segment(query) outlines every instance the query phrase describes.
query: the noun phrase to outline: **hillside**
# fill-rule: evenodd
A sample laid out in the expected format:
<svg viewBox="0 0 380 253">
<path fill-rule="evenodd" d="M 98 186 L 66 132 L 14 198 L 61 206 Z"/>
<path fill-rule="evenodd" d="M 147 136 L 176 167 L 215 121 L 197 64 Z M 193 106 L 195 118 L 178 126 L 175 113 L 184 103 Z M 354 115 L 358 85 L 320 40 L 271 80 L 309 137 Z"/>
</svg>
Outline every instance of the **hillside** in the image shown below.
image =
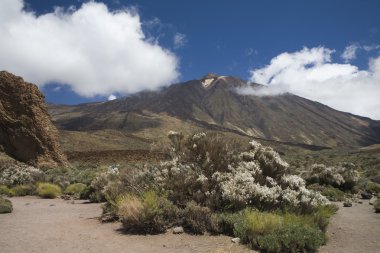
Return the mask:
<svg viewBox="0 0 380 253">
<path fill-rule="evenodd" d="M 236 88 L 249 85 L 258 86 L 257 84 L 247 84 L 242 80 L 234 77 L 207 75 L 201 79 L 173 85 L 158 91 L 148 91 L 107 102 L 83 104 L 74 106 L 58 105 L 50 105 L 49 110 L 54 122 L 61 130 L 78 131 L 90 131 L 112 129 L 154 141 L 162 139 L 170 129 L 179 130 L 187 132 L 203 129 L 227 132 L 234 134 L 279 142 L 286 142 L 327 147 L 348 146 L 364 146 L 380 142 L 380 123 L 370 119 L 338 111 L 324 105 L 289 93 L 276 96 L 263 96 L 243 95 L 236 93 Z"/>
</svg>

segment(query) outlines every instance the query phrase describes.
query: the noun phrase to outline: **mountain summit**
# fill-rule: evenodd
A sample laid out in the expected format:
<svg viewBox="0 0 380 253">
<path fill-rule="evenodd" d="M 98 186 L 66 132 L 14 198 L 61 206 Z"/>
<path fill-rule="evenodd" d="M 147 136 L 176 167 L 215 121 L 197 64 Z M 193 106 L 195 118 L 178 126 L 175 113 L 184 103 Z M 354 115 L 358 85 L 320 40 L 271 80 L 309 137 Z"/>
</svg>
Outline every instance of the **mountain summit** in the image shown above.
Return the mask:
<svg viewBox="0 0 380 253">
<path fill-rule="evenodd" d="M 228 132 L 270 140 L 324 146 L 360 146 L 380 142 L 380 122 L 366 118 L 338 111 L 319 103 L 291 94 L 285 94 L 274 96 L 258 96 L 237 94 L 236 88 L 258 85 L 250 84 L 236 77 L 208 74 L 199 80 L 193 80 L 172 85 L 159 91 L 150 91 L 142 92 L 126 97 L 103 103 L 84 104 L 75 106 L 64 106 L 50 105 L 50 111 L 56 124 L 62 129 L 69 130 L 90 130 L 115 129 L 130 132 L 136 132 L 151 129 L 166 131 L 169 116 L 172 123 L 176 119 L 177 124 L 171 128 L 178 130 L 185 126 L 192 126 L 203 129 L 210 129 Z"/>
</svg>

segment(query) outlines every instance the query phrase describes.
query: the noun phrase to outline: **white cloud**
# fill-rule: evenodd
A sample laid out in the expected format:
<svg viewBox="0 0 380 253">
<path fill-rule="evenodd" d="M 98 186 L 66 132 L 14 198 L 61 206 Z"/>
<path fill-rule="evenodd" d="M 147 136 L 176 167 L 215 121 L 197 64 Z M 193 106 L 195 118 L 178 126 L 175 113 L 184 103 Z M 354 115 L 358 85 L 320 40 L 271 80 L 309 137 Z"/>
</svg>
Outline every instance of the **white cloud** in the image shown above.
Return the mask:
<svg viewBox="0 0 380 253">
<path fill-rule="evenodd" d="M 111 101 L 116 99 L 118 98 L 114 95 L 112 94 L 108 97 L 108 101 Z"/>
<path fill-rule="evenodd" d="M 267 86 L 257 90 L 250 89 L 240 90 L 242 94 L 265 95 L 276 95 L 288 92 L 313 100 L 318 101 L 339 110 L 370 117 L 374 119 L 380 119 L 380 57 L 369 59 L 369 68 L 366 70 L 361 70 L 356 66 L 349 64 L 332 63 L 331 56 L 335 51 L 322 47 L 310 48 L 312 49 L 305 48 L 297 52 L 289 53 L 282 53 L 271 60 L 270 64 L 262 68 L 252 70 L 250 80 L 255 83 L 266 84 Z"/>
<path fill-rule="evenodd" d="M 251 48 L 247 48 L 245 51 L 246 56 L 257 55 L 258 53 L 259 52 L 255 49 Z"/>
<path fill-rule="evenodd" d="M 176 56 L 153 40 L 146 38 L 142 30 L 139 15 L 132 9 L 127 9 L 116 11 L 110 11 L 105 4 L 90 1 L 84 4 L 77 10 L 70 8 L 66 10 L 57 7 L 54 12 L 38 16 L 34 13 L 23 9 L 24 5 L 23 0 L 0 0 L 0 68 L 22 76 L 27 80 L 36 83 L 41 87 L 50 82 L 56 82 L 69 85 L 78 94 L 89 97 L 97 95 L 106 95 L 114 93 L 132 93 L 147 89 L 154 89 L 168 85 L 177 80 L 178 76 L 178 61 Z"/>
<path fill-rule="evenodd" d="M 364 44 L 363 49 L 368 52 L 375 50 L 380 49 L 380 45 L 365 45 Z"/>
<path fill-rule="evenodd" d="M 176 48 L 180 48 L 186 45 L 187 41 L 187 38 L 185 34 L 180 33 L 176 33 L 174 36 L 173 41 L 175 49 Z"/>
<path fill-rule="evenodd" d="M 356 59 L 356 54 L 358 49 L 360 49 L 359 45 L 355 44 L 350 44 L 352 45 L 347 46 L 341 56 L 343 60 L 347 63 L 351 61 L 352 60 Z"/>
</svg>

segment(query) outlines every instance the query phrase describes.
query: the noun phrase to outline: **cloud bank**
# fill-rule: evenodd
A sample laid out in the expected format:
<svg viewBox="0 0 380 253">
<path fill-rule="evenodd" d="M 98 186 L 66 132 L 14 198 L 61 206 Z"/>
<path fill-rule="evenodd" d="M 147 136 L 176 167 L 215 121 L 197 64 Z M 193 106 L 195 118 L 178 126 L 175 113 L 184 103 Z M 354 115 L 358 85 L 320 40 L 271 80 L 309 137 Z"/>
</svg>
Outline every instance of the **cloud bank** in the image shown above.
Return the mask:
<svg viewBox="0 0 380 253">
<path fill-rule="evenodd" d="M 247 89 L 238 91 L 243 94 L 262 95 L 276 95 L 288 92 L 325 104 L 339 110 L 380 120 L 380 57 L 369 59 L 369 66 L 367 70 L 361 70 L 356 66 L 349 64 L 333 63 L 331 58 L 335 51 L 324 47 L 318 47 L 314 48 L 305 48 L 299 51 L 291 53 L 282 53 L 271 60 L 269 65 L 258 69 L 254 69 L 250 71 L 251 76 L 250 81 L 261 84 L 267 85 L 260 89 Z"/>
<path fill-rule="evenodd" d="M 24 2 L 20 0 L 0 0 L 0 68 L 22 76 L 28 81 L 34 82 L 41 87 L 51 82 L 55 82 L 71 86 L 72 90 L 81 96 L 90 97 L 97 95 L 103 95 L 132 93 L 147 89 L 154 89 L 168 85 L 177 80 L 179 74 L 177 57 L 170 51 L 162 47 L 154 40 L 146 37 L 143 33 L 139 16 L 135 11 L 127 9 L 116 11 L 110 11 L 103 3 L 89 2 L 85 3 L 79 9 L 67 8 L 69 9 L 56 8 L 54 12 L 38 16 L 33 12 L 24 10 Z"/>
</svg>

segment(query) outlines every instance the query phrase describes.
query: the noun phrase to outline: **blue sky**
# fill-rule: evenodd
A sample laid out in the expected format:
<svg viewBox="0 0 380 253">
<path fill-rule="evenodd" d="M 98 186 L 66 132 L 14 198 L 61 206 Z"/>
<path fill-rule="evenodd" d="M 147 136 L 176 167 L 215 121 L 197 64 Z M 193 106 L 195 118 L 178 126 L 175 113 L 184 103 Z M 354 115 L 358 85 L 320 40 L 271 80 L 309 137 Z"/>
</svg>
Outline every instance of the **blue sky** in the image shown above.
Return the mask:
<svg viewBox="0 0 380 253">
<path fill-rule="evenodd" d="M 199 0 L 185 1 L 176 1 L 172 0 L 154 1 L 106 0 L 98 2 L 104 3 L 111 13 L 126 9 L 138 16 L 146 39 L 152 40 L 164 51 L 169 51 L 177 60 L 175 73 L 168 72 L 157 85 L 158 87 L 168 80 L 175 82 L 197 79 L 210 71 L 223 75 L 231 75 L 253 81 L 257 80 L 270 81 L 264 78 L 258 79 L 253 77 L 253 71 L 264 68 L 271 64 L 271 60 L 282 54 L 300 52 L 305 46 L 309 49 L 320 47 L 333 50 L 329 55 L 330 59 L 322 63 L 350 64 L 360 70 L 369 71 L 369 60 L 379 56 L 380 32 L 380 1 L 373 0 L 299 1 L 215 1 L 203 1 Z M 78 91 L 72 91 L 73 86 L 62 77 L 46 79 L 33 78 L 37 80 L 64 80 L 62 81 L 50 81 L 41 86 L 48 102 L 71 104 L 107 99 L 108 93 L 102 91 L 89 94 Z M 67 8 L 75 5 L 75 10 L 71 7 L 71 12 L 80 9 L 85 1 L 51 0 L 47 1 L 35 0 L 25 0 L 25 12 L 33 11 L 36 17 L 53 12 L 56 6 L 64 7 L 67 15 Z M 347 60 L 341 56 L 349 45 L 355 45 L 354 56 Z M 118 96 L 125 94 L 127 90 L 110 89 L 109 93 Z M 163 56 L 168 62 L 171 56 Z M 139 89 L 127 89 L 132 93 Z M 60 84 L 67 82 L 66 87 Z M 363 49 L 372 47 L 370 51 Z M 177 43 L 173 42 L 177 37 Z M 108 46 L 112 47 L 112 41 Z"/>
</svg>

